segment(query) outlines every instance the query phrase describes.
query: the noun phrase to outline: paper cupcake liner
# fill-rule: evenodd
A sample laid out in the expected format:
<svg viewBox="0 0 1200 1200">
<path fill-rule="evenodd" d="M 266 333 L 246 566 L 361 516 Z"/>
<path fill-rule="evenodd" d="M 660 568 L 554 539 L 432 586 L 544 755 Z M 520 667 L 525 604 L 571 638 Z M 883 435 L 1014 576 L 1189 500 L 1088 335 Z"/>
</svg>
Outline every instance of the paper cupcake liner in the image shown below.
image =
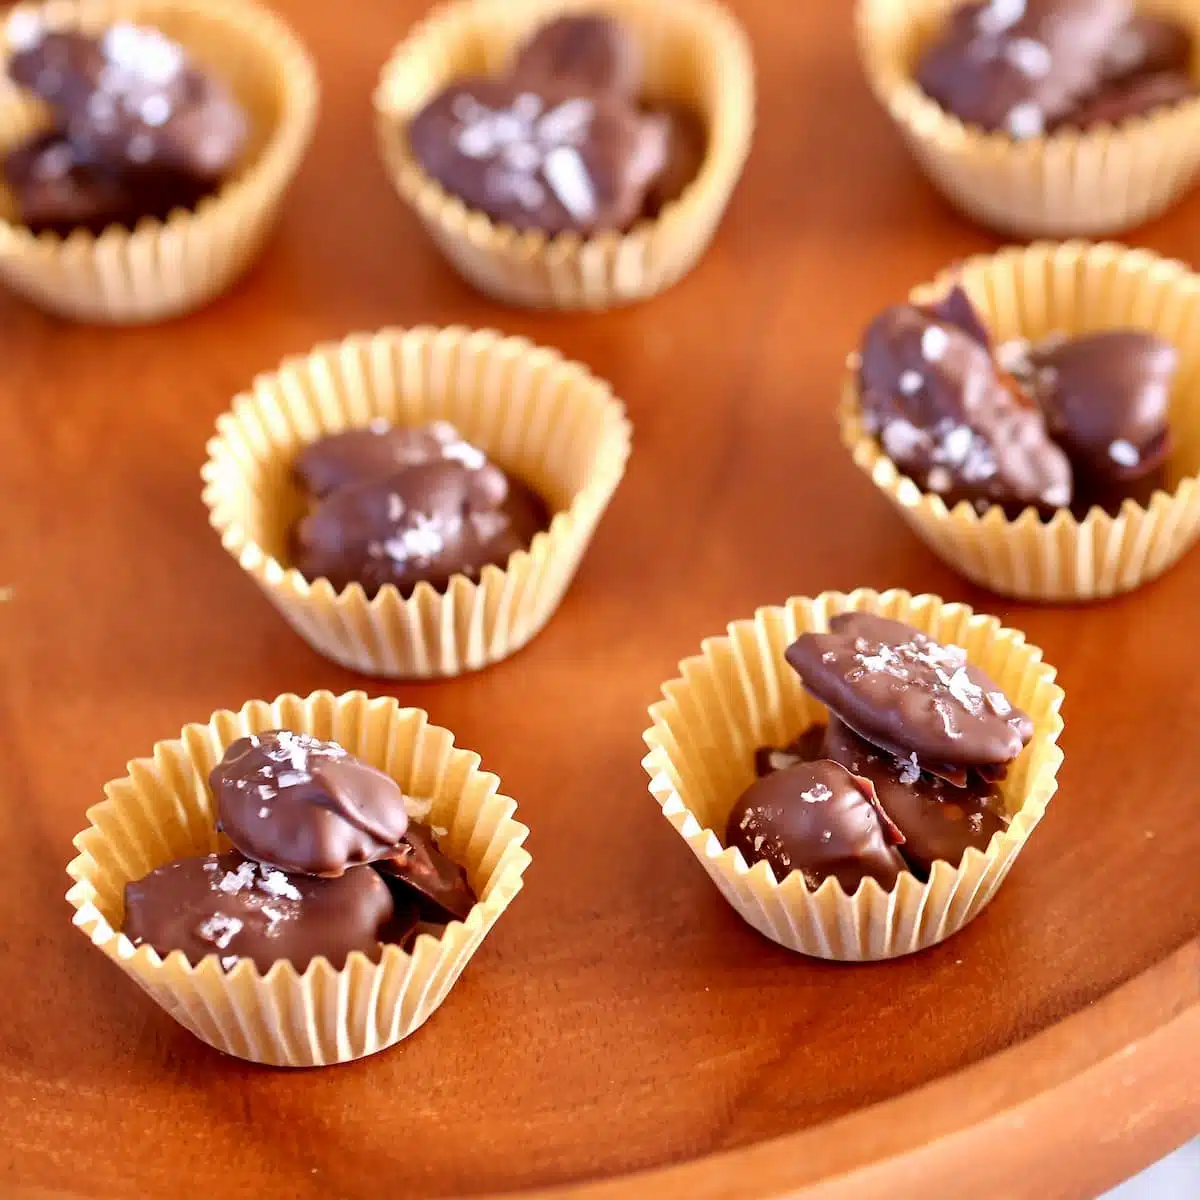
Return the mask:
<svg viewBox="0 0 1200 1200">
<path fill-rule="evenodd" d="M 859 590 L 847 595 L 831 592 L 759 610 L 753 619 L 731 623 L 727 635 L 704 641 L 701 654 L 680 663 L 680 677 L 663 686 L 665 699 L 650 707 L 652 725 L 643 736 L 650 751 L 643 760 L 654 799 L 732 907 L 754 928 L 778 944 L 806 955 L 840 961 L 877 961 L 916 952 L 941 942 L 973 920 L 991 900 L 1053 797 L 1062 753 L 1056 744 L 1063 727 L 1059 712 L 1064 692 L 1053 683 L 1055 672 L 1020 632 L 1003 628 L 996 619 L 930 595 Z M 798 871 L 778 882 L 766 861 L 749 868 L 739 849 L 722 847 L 722 835 L 733 804 L 753 781 L 755 748 L 786 745 L 808 726 L 828 719 L 824 707 L 806 693 L 783 653 L 803 632 L 827 630 L 830 617 L 844 611 L 867 611 L 905 621 L 940 641 L 960 645 L 1035 722 L 1035 735 L 1000 786 L 1012 824 L 994 836 L 986 853 L 969 847 L 958 867 L 937 861 L 926 884 L 906 871 L 890 893 L 870 878 L 850 897 L 832 877 L 810 892 Z"/>
<path fill-rule="evenodd" d="M 625 470 L 631 431 L 621 403 L 585 368 L 524 340 L 486 331 L 420 328 L 354 336 L 284 363 L 276 373 L 259 377 L 218 422 L 203 475 L 211 522 L 228 550 L 253 577 L 294 629 L 318 652 L 362 674 L 403 678 L 453 676 L 494 663 L 522 648 L 552 617 Z M 370 601 L 357 583 L 337 593 L 326 578 L 311 582 L 285 563 L 288 531 L 302 510 L 302 497 L 289 477 L 299 448 L 328 433 L 365 425 L 378 416 L 406 426 L 444 418 L 497 463 L 535 488 L 555 513 L 548 530 L 536 535 L 529 549 L 512 554 L 505 568 L 486 566 L 477 581 L 456 575 L 443 595 L 422 582 L 407 601 L 389 584 Z"/>
<path fill-rule="evenodd" d="M 1115 517 L 1095 507 L 1081 521 L 1064 509 L 1046 524 L 1030 509 L 1011 521 L 994 505 L 981 515 L 966 501 L 949 510 L 940 495 L 923 491 L 888 458 L 862 421 L 853 357 L 847 372 L 839 412 L 842 439 L 856 461 L 919 536 L 949 565 L 973 582 L 1005 596 L 1048 602 L 1086 601 L 1107 598 L 1136 588 L 1166 572 L 1194 544 L 1200 528 L 1200 278 L 1180 263 L 1116 245 L 1078 243 L 1043 244 L 972 258 L 911 293 L 915 303 L 943 294 L 954 281 L 962 284 L 997 341 L 1018 337 L 1037 339 L 1057 331 L 1073 334 L 1115 327 L 1136 327 L 1159 334 L 1177 347 L 1180 355 L 1171 408 L 1171 426 L 1177 442 L 1165 482 L 1170 491 L 1156 491 L 1146 506 L 1127 499 Z"/>
<path fill-rule="evenodd" d="M 64 239 L 48 232 L 38 236 L 9 220 L 16 208 L 0 182 L 0 275 L 14 291 L 47 310 L 81 321 L 139 323 L 163 320 L 196 309 L 227 289 L 253 260 L 274 222 L 278 207 L 311 139 L 318 103 L 318 78 L 307 52 L 277 16 L 247 0 L 53 0 L 42 6 L 21 5 L 15 11 L 40 12 L 49 27 L 97 33 L 120 19 L 151 25 L 181 43 L 201 65 L 221 74 L 249 115 L 251 129 L 245 164 L 218 193 L 201 201 L 194 212 L 178 210 L 164 222 L 145 218 L 131 231 L 114 225 L 97 237 L 80 229 Z M 0 150 L 6 150 L 49 123 L 47 110 L 31 95 L 10 88 L 0 93 Z"/>
<path fill-rule="evenodd" d="M 79 854 L 67 868 L 75 883 L 66 897 L 75 910 L 74 924 L 167 1012 L 204 1042 L 234 1057 L 276 1066 L 311 1067 L 347 1061 L 383 1050 L 413 1033 L 437 1010 L 480 943 L 522 887 L 522 876 L 531 859 L 522 846 L 529 830 L 513 819 L 516 803 L 497 792 L 498 778 L 479 769 L 479 756 L 454 747 L 452 733 L 430 724 L 424 711 L 400 707 L 394 699 L 316 692 L 306 698 L 286 694 L 272 702 L 250 701 L 238 712 L 218 711 L 207 724 L 188 724 L 179 739 L 157 743 L 151 757 L 130 762 L 128 776 L 105 785 L 106 800 L 88 810 L 89 826 L 73 840 Z M 216 813 L 206 778 L 229 744 L 247 734 L 281 727 L 335 741 L 398 781 L 407 795 L 433 799 L 429 822 L 448 831 L 438 841 L 448 855 L 464 866 L 479 900 L 464 922 L 452 922 L 439 937 L 421 933 L 410 955 L 396 945 L 385 945 L 378 963 L 355 951 L 340 972 L 320 957 L 301 974 L 289 961 L 279 961 L 264 975 L 246 958 L 227 973 L 213 954 L 193 966 L 178 950 L 163 959 L 150 946 L 135 947 L 121 931 L 125 884 L 178 857 L 204 854 L 228 847 L 215 830 Z"/>
<path fill-rule="evenodd" d="M 556 309 L 602 309 L 638 301 L 660 293 L 684 276 L 704 253 L 720 221 L 749 151 L 754 123 L 754 66 L 747 37 L 733 16 L 713 0 L 499 0 L 456 0 L 435 10 L 396 49 L 383 70 L 375 95 L 378 140 L 384 163 L 400 195 L 414 208 L 430 235 L 460 274 L 480 291 L 512 305 Z M 473 74 L 498 75 L 522 40 L 548 18 L 572 7 L 613 14 L 634 31 L 646 52 L 646 94 L 654 100 L 685 102 L 705 117 L 709 136 L 708 154 L 695 182 L 655 220 L 641 221 L 629 234 L 607 233 L 584 239 L 570 233 L 550 239 L 538 231 L 519 232 L 465 206 L 422 171 L 408 145 L 407 124 L 427 102 L 454 79 Z"/>
<path fill-rule="evenodd" d="M 1145 223 L 1174 204 L 1191 186 L 1200 167 L 1200 97 L 1112 127 L 1081 133 L 1068 131 L 1020 142 L 1000 133 L 989 134 L 950 115 L 919 89 L 914 79 L 918 56 L 958 0 L 858 0 L 856 19 L 860 56 L 871 88 L 892 119 L 923 171 L 952 204 L 985 226 L 1022 237 L 1109 236 Z M 1175 17 L 1200 37 L 1200 9 L 1190 0 L 1159 0 L 1154 11 Z"/>
</svg>

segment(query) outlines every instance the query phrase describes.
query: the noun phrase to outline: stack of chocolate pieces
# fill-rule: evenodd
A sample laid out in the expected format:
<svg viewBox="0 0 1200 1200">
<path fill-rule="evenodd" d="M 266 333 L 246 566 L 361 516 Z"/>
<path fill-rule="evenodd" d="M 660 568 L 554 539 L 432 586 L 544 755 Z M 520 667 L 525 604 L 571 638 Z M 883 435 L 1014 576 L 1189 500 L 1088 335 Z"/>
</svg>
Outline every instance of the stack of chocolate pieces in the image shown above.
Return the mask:
<svg viewBox="0 0 1200 1200">
<path fill-rule="evenodd" d="M 18 9 L 6 26 L 13 53 L 8 65 L 10 78 L 45 102 L 53 114 L 53 126 L 10 150 L 2 163 L 7 184 L 15 197 L 20 221 L 36 233 L 51 231 L 63 236 L 78 228 L 98 234 L 112 224 L 133 227 L 142 217 L 164 219 L 175 209 L 192 209 L 201 198 L 216 191 L 235 166 L 246 144 L 247 118 L 225 85 L 194 65 L 180 45 L 154 29 L 123 23 L 113 24 L 100 37 L 50 30 L 36 13 Z"/>
<path fill-rule="evenodd" d="M 304 449 L 294 464 L 294 475 L 305 493 L 309 510 L 292 531 L 292 557 L 297 568 L 307 579 L 327 578 L 337 591 L 358 582 L 371 597 L 385 584 L 393 584 L 407 597 L 422 580 L 441 592 L 457 573 L 476 579 L 485 565 L 504 566 L 514 551 L 527 548 L 536 533 L 548 525 L 547 507 L 531 489 L 499 468 L 445 420 L 414 428 L 395 427 L 380 419 L 363 428 L 326 436 Z"/>
<path fill-rule="evenodd" d="M 643 83 L 643 57 L 635 37 L 613 17 L 576 12 L 545 24 L 518 52 L 503 77 L 461 79 L 437 94 L 410 122 L 408 134 L 413 153 L 428 174 L 469 207 L 520 230 L 537 229 L 551 236 L 570 231 L 586 237 L 603 231 L 624 230 L 677 198 L 700 170 L 706 147 L 705 127 L 693 113 L 680 106 L 641 107 L 638 99 Z"/>
<path fill-rule="evenodd" d="M 905 869 L 925 880 L 938 859 L 957 866 L 969 846 L 985 851 L 995 833 L 1007 827 L 1008 819 L 997 785 L 1033 735 L 1033 724 L 983 671 L 969 663 L 963 648 L 938 643 L 906 624 L 866 613 L 846 613 L 831 618 L 829 633 L 806 633 L 787 649 L 787 658 L 809 692 L 830 710 L 829 724 L 808 729 L 788 748 L 761 748 L 756 757 L 757 779 L 734 805 L 727 822 L 726 845 L 737 846 L 749 863 L 767 860 L 779 880 L 798 870 L 812 889 L 833 876 L 849 894 L 867 877 L 889 890 Z"/>
<path fill-rule="evenodd" d="M 248 958 L 264 973 L 277 961 L 288 960 L 302 973 L 314 958 L 324 957 L 338 970 L 354 950 L 377 960 L 383 942 L 407 943 L 422 925 L 465 919 L 475 901 L 463 869 L 438 850 L 436 831 L 420 823 L 414 812 L 425 807 L 405 796 L 392 778 L 357 759 L 338 744 L 284 729 L 241 738 L 231 745 L 208 779 L 219 813 L 218 827 L 235 847 L 230 851 L 172 861 L 125 887 L 125 933 L 135 945 L 150 944 L 162 957 L 178 949 L 194 964 L 215 953 L 226 971 Z"/>
<path fill-rule="evenodd" d="M 941 107 L 966 123 L 1024 140 L 1063 129 L 1087 130 L 1100 125 L 1113 125 L 1195 96 L 1198 92 L 1190 73 L 1193 48 L 1191 30 L 1170 18 L 1135 12 L 1132 0 L 990 0 L 959 5 L 951 14 L 940 34 L 922 54 L 916 72 L 917 82 Z"/>
<path fill-rule="evenodd" d="M 1048 519 L 1057 509 L 1072 508 L 1082 516 L 1093 504 L 1115 513 L 1127 498 L 1144 503 L 1161 482 L 1172 445 L 1169 422 L 1171 384 L 1178 365 L 1178 352 L 1169 342 L 1142 330 L 1114 329 L 1073 337 L 1056 335 L 1037 343 L 1018 340 L 996 345 L 965 293 L 957 286 L 935 305 L 899 305 L 883 311 L 866 330 L 861 349 L 859 391 L 864 424 L 898 468 L 924 490 L 940 494 L 949 506 L 966 499 L 981 511 L 996 503 L 1013 517 L 1032 504 Z"/>
</svg>

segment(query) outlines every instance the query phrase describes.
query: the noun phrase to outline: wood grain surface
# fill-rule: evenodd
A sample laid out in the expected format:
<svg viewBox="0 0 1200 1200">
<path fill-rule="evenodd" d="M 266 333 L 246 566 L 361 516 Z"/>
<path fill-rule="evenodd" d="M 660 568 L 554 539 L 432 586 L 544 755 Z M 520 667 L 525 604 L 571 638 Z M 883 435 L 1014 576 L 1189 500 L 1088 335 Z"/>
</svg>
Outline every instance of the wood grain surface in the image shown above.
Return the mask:
<svg viewBox="0 0 1200 1200">
<path fill-rule="evenodd" d="M 867 93 L 856 66 L 846 0 L 736 1 L 759 57 L 761 124 L 748 170 L 716 243 L 695 274 L 655 302 L 611 315 L 562 317 L 499 309 L 458 282 L 393 195 L 374 153 L 369 100 L 380 64 L 422 7 L 416 0 L 279 0 L 318 60 L 326 95 L 317 139 L 261 263 L 233 293 L 188 320 L 138 331 L 72 327 L 0 297 L 0 586 L 0 788 L 0 1193 L 5 1195 L 295 1197 L 471 1193 L 593 1184 L 587 1195 L 1086 1196 L 1144 1165 L 1200 1127 L 1200 894 L 1194 721 L 1200 698 L 1193 640 L 1200 552 L 1152 587 L 1097 608 L 1046 609 L 1007 603 L 968 587 L 911 537 L 838 446 L 833 416 L 843 356 L 871 314 L 953 259 L 997 244 L 953 214 L 923 181 Z M 255 697 L 364 684 L 306 649 L 222 550 L 200 505 L 198 472 L 214 418 L 259 369 L 348 331 L 427 322 L 493 326 L 558 346 L 613 381 L 636 425 L 632 467 L 558 616 L 523 654 L 479 676 L 430 686 L 369 685 L 426 709 L 497 772 L 532 830 L 527 887 L 429 1026 L 396 1050 L 350 1066 L 289 1075 L 224 1059 L 187 1035 L 72 929 L 64 896 L 71 839 L 107 778 L 186 722 Z M 933 952 L 885 965 L 842 967 L 801 960 L 741 924 L 658 812 L 639 764 L 648 703 L 703 637 L 788 595 L 859 585 L 929 590 L 995 612 L 1043 646 L 1067 692 L 1061 792 L 995 903 L 972 927 Z M 1135 240 L 1188 260 L 1200 251 L 1200 196 Z"/>
</svg>

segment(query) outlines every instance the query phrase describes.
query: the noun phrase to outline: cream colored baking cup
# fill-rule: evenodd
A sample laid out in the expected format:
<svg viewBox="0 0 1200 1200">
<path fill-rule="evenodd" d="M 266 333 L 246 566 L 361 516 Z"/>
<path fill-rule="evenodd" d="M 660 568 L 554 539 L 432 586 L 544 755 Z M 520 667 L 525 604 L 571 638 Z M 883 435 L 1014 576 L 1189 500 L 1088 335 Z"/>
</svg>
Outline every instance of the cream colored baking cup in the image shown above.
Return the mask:
<svg viewBox="0 0 1200 1200">
<path fill-rule="evenodd" d="M 759 610 L 753 619 L 731 623 L 727 635 L 704 641 L 701 654 L 680 663 L 680 677 L 664 685 L 664 699 L 650 708 L 652 724 L 643 737 L 650 750 L 643 761 L 654 799 L 728 901 L 750 925 L 778 944 L 810 956 L 843 961 L 876 961 L 916 952 L 941 942 L 973 920 L 991 900 L 1053 797 L 1062 753 L 1057 744 L 1063 725 L 1059 712 L 1064 693 L 1054 682 L 1055 672 L 1020 632 L 1003 628 L 996 619 L 930 595 L 859 590 L 847 595 L 831 592 Z M 927 884 L 905 871 L 891 893 L 869 878 L 849 897 L 833 877 L 811 891 L 798 871 L 778 882 L 765 860 L 749 868 L 739 849 L 721 846 L 728 813 L 754 778 L 755 748 L 786 745 L 808 726 L 826 719 L 826 710 L 805 692 L 783 653 L 802 632 L 827 630 L 830 616 L 849 610 L 875 612 L 913 625 L 941 642 L 960 645 L 1035 722 L 1035 734 L 1000 786 L 1012 824 L 994 837 L 985 853 L 969 847 L 958 867 L 937 861 Z"/>
<path fill-rule="evenodd" d="M 1166 210 L 1188 190 L 1200 169 L 1200 97 L 1114 126 L 1082 133 L 1066 131 L 1022 142 L 963 123 L 941 108 L 918 87 L 914 78 L 918 58 L 958 0 L 857 0 L 856 19 L 860 57 L 871 88 L 896 125 L 914 157 L 935 186 L 958 208 L 984 225 L 1022 237 L 1109 236 L 1140 225 Z M 1200 37 L 1200 8 L 1191 0 L 1158 0 L 1138 7 L 1174 17 Z"/>
<path fill-rule="evenodd" d="M 296 631 L 317 651 L 354 670 L 373 675 L 414 678 L 456 675 L 497 662 L 523 647 L 552 617 L 624 472 L 630 449 L 630 429 L 623 406 L 604 383 L 556 352 L 489 331 L 419 328 L 356 336 L 319 347 L 306 357 L 289 359 L 273 374 L 261 376 L 218 422 L 203 475 L 211 522 L 229 553 L 248 571 Z M 513 553 L 504 569 L 487 565 L 477 581 L 458 574 L 443 594 L 422 582 L 407 601 L 389 584 L 370 601 L 357 583 L 337 593 L 326 578 L 310 582 L 286 563 L 288 534 L 304 507 L 291 476 L 291 465 L 299 449 L 323 436 L 381 418 L 402 426 L 447 419 L 470 441 L 537 491 L 554 513 L 549 529 L 536 535 L 528 551 Z"/>
<path fill-rule="evenodd" d="M 938 494 L 924 492 L 889 459 L 863 425 L 853 355 L 847 371 L 839 413 L 842 438 L 856 460 L 919 536 L 953 568 L 974 582 L 1003 595 L 1048 602 L 1096 600 L 1129 591 L 1163 574 L 1193 545 L 1200 530 L 1200 278 L 1180 263 L 1116 244 L 1044 243 L 973 258 L 912 293 L 913 302 L 925 302 L 944 293 L 956 281 L 963 285 L 998 342 L 1016 337 L 1037 339 L 1053 332 L 1076 334 L 1110 328 L 1133 327 L 1157 333 L 1178 347 L 1180 359 L 1173 389 L 1170 421 L 1177 445 L 1167 469 L 1166 491 L 1155 491 L 1147 507 L 1127 499 L 1115 517 L 1095 507 L 1081 521 L 1064 509 L 1046 524 L 1030 509 L 1011 521 L 994 505 L 981 515 L 966 501 L 950 510 Z"/>
<path fill-rule="evenodd" d="M 241 168 L 216 194 L 201 201 L 193 213 L 178 209 L 164 222 L 145 218 L 132 231 L 113 225 L 97 237 L 80 229 L 64 239 L 48 232 L 37 236 L 13 221 L 16 203 L 0 182 L 0 274 L 12 289 L 43 308 L 71 318 L 94 322 L 135 323 L 163 320 L 196 309 L 227 289 L 253 260 L 273 224 L 280 202 L 310 142 L 319 101 L 316 71 L 305 49 L 277 16 L 248 0 L 54 0 L 42 6 L 21 5 L 13 12 L 39 12 L 49 27 L 97 33 L 120 19 L 152 26 L 180 42 L 200 65 L 225 79 L 250 117 L 250 138 Z M 29 95 L 9 88 L 0 94 L 0 152 L 4 152 L 49 123 L 48 111 Z"/>
<path fill-rule="evenodd" d="M 106 799 L 88 811 L 89 826 L 73 840 L 79 854 L 67 868 L 75 883 L 66 897 L 75 909 L 74 924 L 166 1011 L 204 1042 L 235 1057 L 276 1066 L 311 1067 L 347 1061 L 383 1050 L 413 1033 L 436 1011 L 489 931 L 519 892 L 530 857 L 522 846 L 529 830 L 513 819 L 516 803 L 497 792 L 498 778 L 479 769 L 479 756 L 455 747 L 450 732 L 430 724 L 423 710 L 401 708 L 393 698 L 370 699 L 363 693 L 317 692 L 303 699 L 294 695 L 247 703 L 239 712 L 218 711 L 207 724 L 188 724 L 179 739 L 157 743 L 151 756 L 130 762 L 128 775 L 105 786 Z M 214 953 L 193 966 L 178 950 L 163 959 L 149 946 L 135 947 L 121 931 L 125 885 L 174 859 L 228 848 L 215 829 L 216 816 L 206 778 L 229 744 L 241 736 L 274 728 L 285 728 L 333 740 L 398 781 L 407 795 L 433 800 L 428 822 L 447 831 L 438 841 L 448 855 L 463 866 L 479 899 L 464 922 L 452 922 L 439 937 L 421 933 L 410 954 L 396 945 L 384 946 L 378 963 L 355 951 L 340 972 L 320 957 L 301 974 L 289 961 L 277 962 L 265 975 L 245 959 L 227 973 Z"/>
<path fill-rule="evenodd" d="M 754 67 L 748 39 L 732 14 L 711 0 L 481 0 L 455 0 L 433 11 L 396 49 L 383 70 L 375 95 L 379 151 L 399 193 L 415 210 L 432 238 L 463 277 L 483 292 L 508 303 L 539 308 L 602 309 L 649 298 L 680 280 L 703 255 L 720 221 L 749 151 L 754 125 Z M 645 51 L 646 99 L 684 103 L 705 117 L 709 148 L 698 178 L 655 220 L 641 222 L 628 234 L 607 233 L 584 239 L 570 233 L 554 237 L 497 224 L 444 191 L 416 162 L 407 140 L 407 123 L 444 87 L 463 76 L 501 74 L 516 48 L 535 28 L 557 13 L 580 8 L 613 14 L 632 29 Z"/>
</svg>

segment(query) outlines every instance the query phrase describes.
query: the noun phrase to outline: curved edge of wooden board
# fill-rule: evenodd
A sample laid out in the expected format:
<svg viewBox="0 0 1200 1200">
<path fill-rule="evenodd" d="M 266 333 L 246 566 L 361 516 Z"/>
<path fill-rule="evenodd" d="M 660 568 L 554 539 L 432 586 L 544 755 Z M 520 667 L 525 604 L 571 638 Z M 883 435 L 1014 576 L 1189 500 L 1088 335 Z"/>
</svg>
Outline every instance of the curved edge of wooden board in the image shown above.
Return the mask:
<svg viewBox="0 0 1200 1200">
<path fill-rule="evenodd" d="M 527 1200 L 612 1200 L 650 1194 L 661 1200 L 747 1196 L 817 1200 L 854 1200 L 911 1195 L 968 1195 L 977 1200 L 1098 1194 L 1147 1166 L 1200 1132 L 1200 942 L 1199 938 L 1080 1011 L 1007 1050 L 910 1093 L 801 1132 L 681 1164 L 608 1180 L 520 1193 Z M 1070 1179 L 1055 1183 L 1055 1161 L 1070 1162 Z"/>
</svg>

